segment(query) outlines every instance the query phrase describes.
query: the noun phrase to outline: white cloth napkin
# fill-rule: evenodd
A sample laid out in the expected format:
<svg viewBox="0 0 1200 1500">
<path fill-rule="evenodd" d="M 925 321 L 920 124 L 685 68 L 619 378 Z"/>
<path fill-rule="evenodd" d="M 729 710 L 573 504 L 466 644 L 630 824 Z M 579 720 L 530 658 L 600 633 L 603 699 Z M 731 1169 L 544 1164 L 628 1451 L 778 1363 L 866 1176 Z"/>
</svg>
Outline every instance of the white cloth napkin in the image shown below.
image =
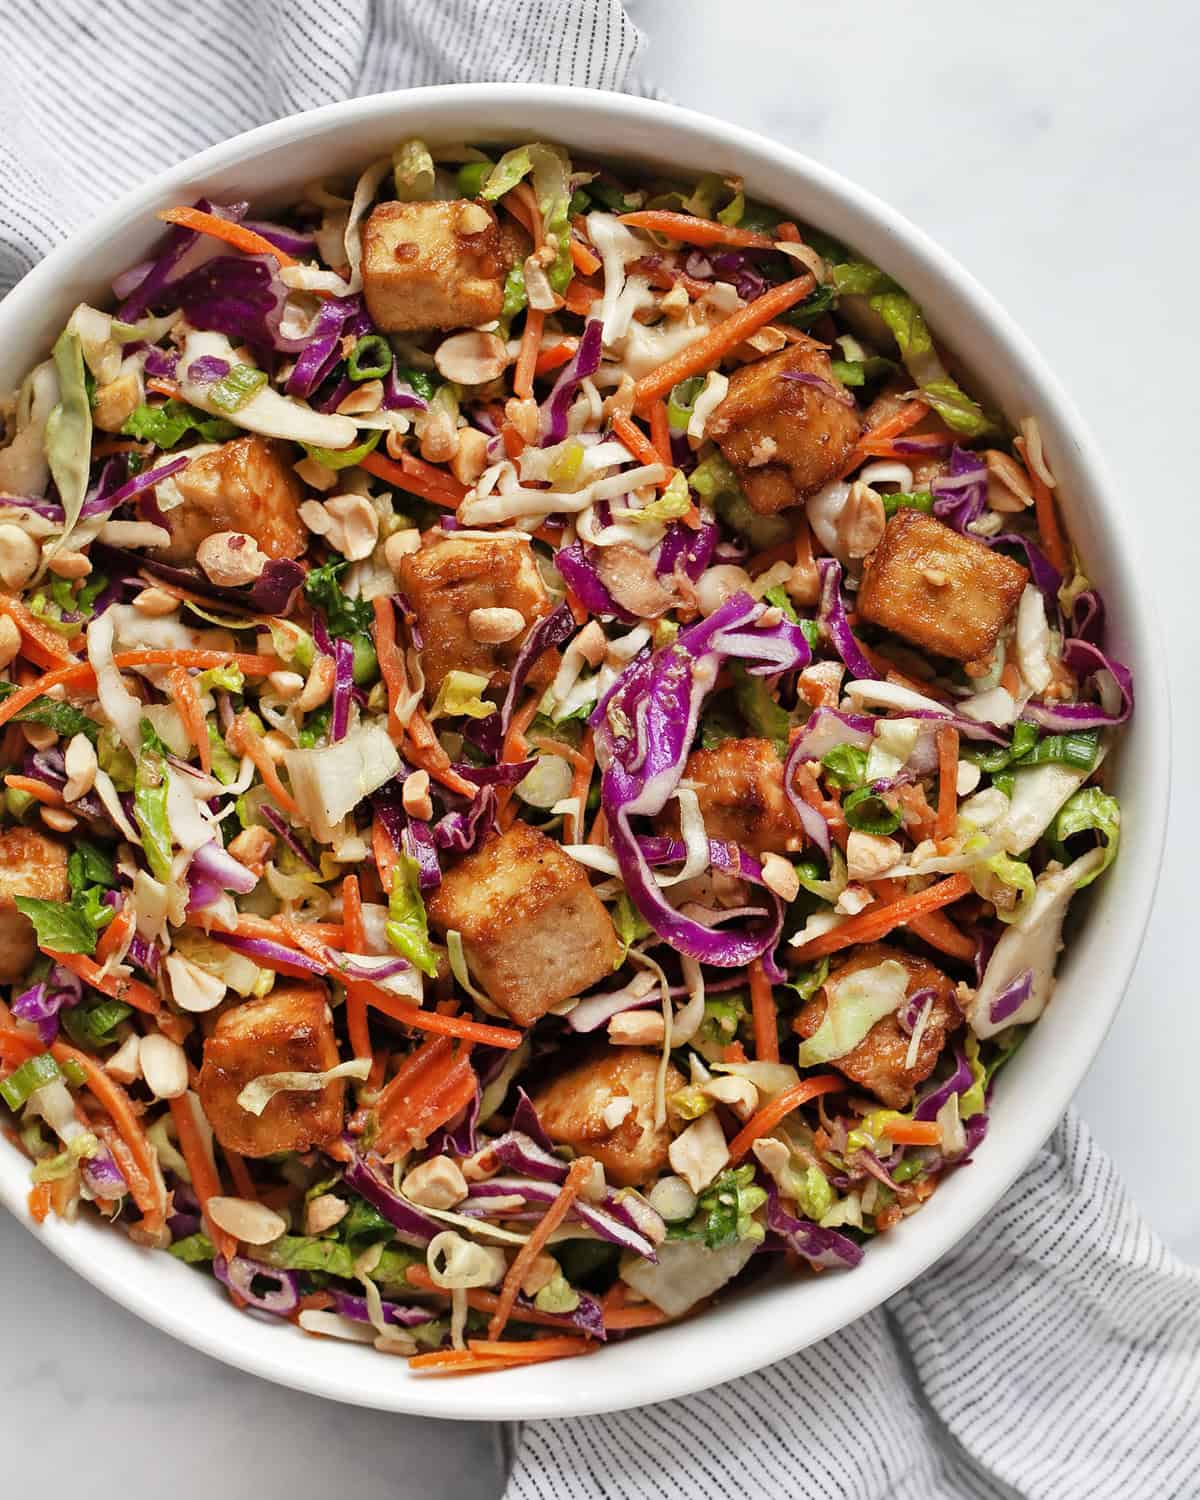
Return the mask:
<svg viewBox="0 0 1200 1500">
<path fill-rule="evenodd" d="M 510 1431 L 513 1462 L 505 1500 L 776 1500 L 1012 1500 L 1193 1500 L 1200 1495 L 1200 1274 L 1176 1260 L 1142 1221 L 1080 1121 L 1069 1116 L 1026 1175 L 970 1240 L 888 1305 L 815 1347 L 748 1378 L 690 1398 L 613 1416 L 526 1424 Z M 382 89 L 452 81 L 549 81 L 650 93 L 637 68 L 640 37 L 617 0 L 178 0 L 133 0 L 111 7 L 89 0 L 5 0 L 0 12 L 0 294 L 73 228 L 135 181 L 207 145 L 283 114 Z"/>
</svg>

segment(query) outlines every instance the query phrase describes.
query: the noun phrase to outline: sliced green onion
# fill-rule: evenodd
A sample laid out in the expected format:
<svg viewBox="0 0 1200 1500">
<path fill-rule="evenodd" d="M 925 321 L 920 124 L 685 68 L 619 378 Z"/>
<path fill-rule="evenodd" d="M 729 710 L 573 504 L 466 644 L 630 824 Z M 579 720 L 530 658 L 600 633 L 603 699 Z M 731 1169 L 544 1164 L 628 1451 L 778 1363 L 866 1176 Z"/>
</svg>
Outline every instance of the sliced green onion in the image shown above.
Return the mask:
<svg viewBox="0 0 1200 1500">
<path fill-rule="evenodd" d="M 1099 751 L 1099 737 L 1097 731 L 1080 731 L 1048 736 L 1035 744 L 1033 748 L 1022 754 L 1016 764 L 1021 767 L 1049 763 L 1060 763 L 1079 770 L 1090 770 L 1094 768 Z"/>
<path fill-rule="evenodd" d="M 384 378 L 391 371 L 394 356 L 390 345 L 382 335 L 370 334 L 359 339 L 347 362 L 347 373 L 352 380 L 359 381 Z"/>
<path fill-rule="evenodd" d="M 209 392 L 209 398 L 213 405 L 228 413 L 235 413 L 248 403 L 267 382 L 267 373 L 248 365 L 239 364 L 232 367 L 227 374 L 213 384 Z"/>
<path fill-rule="evenodd" d="M 889 807 L 885 801 L 868 787 L 861 787 L 845 798 L 842 804 L 842 811 L 849 828 L 873 835 L 888 835 L 898 828 L 902 820 L 900 812 Z"/>
<path fill-rule="evenodd" d="M 886 517 L 891 518 L 901 509 L 914 509 L 927 514 L 933 513 L 933 494 L 927 490 L 918 492 L 881 495 Z"/>
<path fill-rule="evenodd" d="M 374 450 L 383 435 L 381 430 L 372 431 L 365 441 L 353 448 L 345 450 L 334 450 L 306 443 L 302 444 L 308 456 L 326 468 L 333 470 L 339 470 L 355 466 Z"/>
<path fill-rule="evenodd" d="M 94 1050 L 115 1042 L 115 1028 L 131 1014 L 131 1007 L 115 999 L 105 999 L 89 1008 L 79 1006 L 61 1011 L 61 1018 L 64 1028 L 75 1044 L 87 1050 Z"/>
<path fill-rule="evenodd" d="M 846 744 L 833 747 L 823 758 L 821 763 L 827 773 L 827 779 L 831 779 L 840 788 L 856 788 L 861 786 L 865 777 L 868 756 L 866 751 L 858 747 Z"/>
<path fill-rule="evenodd" d="M 697 399 L 705 385 L 705 376 L 693 376 L 677 384 L 672 390 L 668 399 L 668 417 L 669 425 L 672 430 L 681 432 L 686 431 Z"/>
<path fill-rule="evenodd" d="M 456 183 L 459 191 L 463 197 L 472 198 L 478 197 L 495 164 L 489 160 L 465 163 L 459 169 L 456 176 Z"/>
<path fill-rule="evenodd" d="M 62 1078 L 62 1073 L 52 1055 L 47 1052 L 29 1059 L 0 1083 L 0 1096 L 13 1112 L 23 1106 L 32 1094 L 44 1086 Z"/>
</svg>

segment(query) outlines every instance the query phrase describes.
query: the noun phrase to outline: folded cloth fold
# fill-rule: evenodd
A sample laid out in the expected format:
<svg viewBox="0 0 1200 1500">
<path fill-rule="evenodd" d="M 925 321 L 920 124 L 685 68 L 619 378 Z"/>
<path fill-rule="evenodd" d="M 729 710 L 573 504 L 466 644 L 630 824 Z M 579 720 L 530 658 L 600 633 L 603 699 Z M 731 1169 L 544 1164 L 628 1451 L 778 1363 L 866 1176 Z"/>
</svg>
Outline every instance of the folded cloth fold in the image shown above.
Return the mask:
<svg viewBox="0 0 1200 1500">
<path fill-rule="evenodd" d="M 138 181 L 214 143 L 276 118 L 351 97 L 428 84 L 495 81 L 560 83 L 641 93 L 636 61 L 642 38 L 618 0 L 250 0 L 127 0 L 109 7 L 87 0 L 4 0 L 0 20 L 0 296 L 71 230 Z"/>
<path fill-rule="evenodd" d="M 729 1500 L 964 1500 L 1166 1500 L 1200 1495 L 1200 1272 L 1176 1259 L 1146 1225 L 1080 1119 L 1069 1114 L 1028 1171 L 971 1237 L 907 1290 L 837 1335 L 763 1371 L 704 1393 L 627 1413 L 523 1424 L 512 1435 L 514 1460 L 504 1500 Z"/>
</svg>

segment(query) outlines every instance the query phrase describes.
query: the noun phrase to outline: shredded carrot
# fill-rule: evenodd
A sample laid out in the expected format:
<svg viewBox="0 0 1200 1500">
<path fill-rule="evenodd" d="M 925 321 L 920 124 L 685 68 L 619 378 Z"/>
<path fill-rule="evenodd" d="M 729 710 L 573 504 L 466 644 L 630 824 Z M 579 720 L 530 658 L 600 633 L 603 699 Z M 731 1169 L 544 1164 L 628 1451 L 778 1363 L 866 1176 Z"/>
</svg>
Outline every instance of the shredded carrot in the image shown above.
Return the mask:
<svg viewBox="0 0 1200 1500">
<path fill-rule="evenodd" d="M 134 919 L 131 910 L 127 903 L 114 917 L 98 938 L 94 957 L 101 968 L 108 958 L 122 948 L 133 927 Z"/>
<path fill-rule="evenodd" d="M 645 1327 L 657 1326 L 668 1320 L 667 1314 L 651 1303 L 629 1306 L 624 1306 L 604 1312 L 604 1325 L 607 1331 L 619 1331 Z"/>
<path fill-rule="evenodd" d="M 551 1328 L 569 1328 L 573 1326 L 567 1316 L 543 1313 L 531 1307 L 516 1305 L 510 1317 L 510 1321 Z M 437 1287 L 424 1264 L 416 1264 L 408 1267 L 405 1274 L 409 1283 L 419 1290 L 436 1293 L 444 1297 L 449 1295 L 442 1289 Z M 467 1303 L 470 1308 L 482 1312 L 493 1313 L 500 1303 L 497 1294 L 480 1289 L 472 1289 L 467 1292 Z"/>
<path fill-rule="evenodd" d="M 864 459 L 871 455 L 871 445 L 900 436 L 923 419 L 930 409 L 927 403 L 919 398 L 908 402 L 891 416 L 864 433 L 849 456 L 842 472 L 848 474 L 861 465 Z"/>
<path fill-rule="evenodd" d="M 581 1156 L 572 1163 L 556 1198 L 543 1215 L 512 1261 L 501 1286 L 498 1306 L 488 1325 L 488 1337 L 492 1340 L 499 1339 L 509 1319 L 523 1283 L 550 1236 L 562 1221 L 593 1174 L 595 1164 L 591 1157 Z"/>
<path fill-rule="evenodd" d="M 0 1024 L 0 1063 L 7 1067 L 15 1067 L 26 1061 L 31 1057 L 39 1055 L 45 1050 L 37 1036 L 19 1030 L 15 1027 Z"/>
<path fill-rule="evenodd" d="M 965 874 L 955 874 L 914 894 L 905 896 L 886 904 L 874 906 L 792 951 L 796 959 L 807 962 L 857 944 L 877 941 L 898 926 L 905 925 L 913 919 L 957 901 L 971 890 L 971 882 Z"/>
<path fill-rule="evenodd" d="M 170 399 L 178 399 L 181 395 L 181 387 L 177 381 L 164 377 L 149 377 L 145 383 L 148 391 L 154 394 L 159 394 Z"/>
<path fill-rule="evenodd" d="M 345 952 L 364 953 L 366 948 L 360 889 L 357 877 L 352 874 L 345 877 L 342 884 L 343 921 L 345 930 Z M 349 1039 L 355 1057 L 373 1057 L 365 997 L 357 991 L 352 995 L 347 991 L 346 1010 Z"/>
<path fill-rule="evenodd" d="M 166 675 L 182 722 L 190 742 L 198 752 L 201 768 L 207 775 L 211 770 L 212 758 L 207 723 L 195 682 L 186 668 L 173 666 Z"/>
<path fill-rule="evenodd" d="M 45 947 L 41 950 L 56 963 L 68 969 L 93 988 L 107 995 L 130 1005 L 146 1014 L 157 1014 L 162 1005 L 158 993 L 136 979 L 111 974 L 101 975 L 101 965 L 85 954 L 64 953 Z"/>
<path fill-rule="evenodd" d="M 104 1069 L 99 1060 L 58 1040 L 49 1049 L 57 1062 L 74 1064 L 83 1071 L 87 1087 L 108 1114 L 121 1138 L 126 1145 L 143 1181 L 130 1181 L 130 1188 L 147 1228 L 159 1229 L 164 1221 L 165 1204 L 158 1189 L 157 1156 L 142 1127 L 129 1096 Z M 62 955 L 54 955 L 57 962 L 62 962 Z"/>
<path fill-rule="evenodd" d="M 933 1146 L 941 1145 L 941 1131 L 936 1121 L 925 1121 L 907 1120 L 902 1119 L 887 1119 L 883 1122 L 882 1133 L 896 1145 Z"/>
<path fill-rule="evenodd" d="M 276 804 L 282 809 L 303 821 L 300 808 L 292 794 L 284 787 L 270 753 L 263 739 L 254 728 L 245 711 L 236 717 L 226 736 L 226 742 L 236 754 L 247 756 L 252 762 Z"/>
<path fill-rule="evenodd" d="M 893 459 L 910 464 L 922 455 L 909 445 L 918 439 L 890 438 L 880 438 L 868 433 L 860 441 L 855 450 L 860 462 L 865 458 L 884 459 Z M 953 435 L 948 432 L 943 435 L 937 433 L 921 434 L 919 439 L 942 440 L 930 442 L 928 450 L 931 455 L 953 444 Z"/>
<path fill-rule="evenodd" d="M 58 685 L 75 686 L 90 682 L 94 684 L 94 670 L 87 661 L 61 667 L 45 673 L 23 687 L 0 702 L 0 725 L 6 723 L 22 710 L 53 687 Z"/>
<path fill-rule="evenodd" d="M 934 837 L 939 839 L 951 837 L 955 830 L 957 815 L 957 778 L 959 743 L 959 732 L 951 725 L 941 725 L 936 732 L 936 740 L 938 760 L 938 794 Z"/>
<path fill-rule="evenodd" d="M 667 395 L 680 380 L 704 373 L 715 366 L 724 355 L 781 313 L 810 295 L 817 284 L 810 273 L 772 288 L 715 326 L 706 334 L 637 382 L 634 391 L 634 409 L 643 410 L 656 400 Z"/>
<path fill-rule="evenodd" d="M 611 418 L 610 425 L 613 434 L 630 452 L 637 460 L 646 465 L 657 465 L 663 462 L 660 453 L 653 443 L 629 417 L 622 414 L 616 414 Z"/>
<path fill-rule="evenodd" d="M 570 238 L 570 249 L 574 269 L 582 275 L 587 276 L 593 275 L 601 269 L 601 260 L 594 254 L 592 250 L 573 235 Z"/>
<path fill-rule="evenodd" d="M 535 248 L 540 248 L 544 241 L 544 230 L 541 211 L 533 188 L 526 182 L 521 182 L 504 195 L 502 202 L 506 208 L 531 237 Z"/>
<path fill-rule="evenodd" d="M 404 735 L 404 727 L 399 718 L 397 706 L 408 690 L 407 671 L 403 655 L 396 641 L 395 610 L 390 595 L 379 595 L 372 602 L 374 617 L 374 644 L 388 699 L 388 729 L 391 737 L 397 744 Z"/>
<path fill-rule="evenodd" d="M 170 1099 L 169 1105 L 180 1148 L 192 1179 L 192 1186 L 203 1212 L 210 1198 L 221 1195 L 221 1185 L 216 1167 L 196 1122 L 189 1094 Z M 227 1259 L 236 1252 L 236 1241 L 233 1236 L 220 1229 L 205 1217 L 210 1237 L 220 1253 Z"/>
<path fill-rule="evenodd" d="M 372 452 L 359 461 L 360 467 L 411 494 L 447 509 L 456 510 L 467 491 L 452 475 L 406 452 L 398 462 L 376 452 Z"/>
<path fill-rule="evenodd" d="M 475 1073 L 469 1062 L 471 1043 L 460 1044 L 457 1048 L 449 1037 L 438 1037 L 420 1045 L 407 1059 L 379 1097 L 375 1108 L 379 1126 L 376 1142 L 377 1150 L 389 1151 L 400 1146 L 406 1150 L 426 1141 L 438 1127 L 447 1124 L 463 1111 L 475 1097 L 478 1087 Z"/>
<path fill-rule="evenodd" d="M 659 233 L 682 242 L 699 246 L 727 245 L 733 247 L 774 249 L 774 241 L 766 235 L 689 214 L 662 210 L 640 210 L 619 216 L 620 222 L 636 228 Z"/>
<path fill-rule="evenodd" d="M 575 354 L 579 341 L 565 340 L 540 350 L 535 363 L 535 374 L 540 376 L 551 372 L 568 363 Z"/>
<path fill-rule="evenodd" d="M 803 1079 L 784 1090 L 754 1114 L 729 1144 L 729 1161 L 735 1164 L 745 1156 L 755 1141 L 772 1130 L 789 1114 L 810 1100 L 827 1093 L 845 1090 L 848 1086 L 845 1079 L 835 1074 L 820 1074 Z"/>
<path fill-rule="evenodd" d="M 930 946 L 963 962 L 972 962 L 975 956 L 976 947 L 974 941 L 959 930 L 943 911 L 937 910 L 910 919 L 907 925 L 912 933 Z"/>
<path fill-rule="evenodd" d="M 50 670 L 74 662 L 76 658 L 61 635 L 32 613 L 21 600 L 11 595 L 0 593 L 0 613 L 9 617 L 18 628 L 23 638 L 23 654 L 38 665 Z"/>
<path fill-rule="evenodd" d="M 394 872 L 399 862 L 400 854 L 386 826 L 380 818 L 374 818 L 372 828 L 372 853 L 375 860 L 380 882 L 385 894 L 389 896 L 392 889 Z"/>
<path fill-rule="evenodd" d="M 666 401 L 660 399 L 650 405 L 649 415 L 652 444 L 660 462 L 670 468 L 672 464 L 671 435 Z"/>
<path fill-rule="evenodd" d="M 31 1217 L 39 1224 L 43 1223 L 50 1212 L 52 1205 L 52 1182 L 44 1181 L 34 1185 L 28 1194 L 28 1207 Z"/>
<path fill-rule="evenodd" d="M 1043 549 L 1051 563 L 1065 576 L 1071 560 L 1063 538 L 1052 493 L 1029 460 L 1026 442 L 1023 437 L 1018 437 L 1013 443 L 1021 457 L 1029 478 L 1034 497 L 1037 526 Z"/>
<path fill-rule="evenodd" d="M 749 984 L 751 1000 L 756 1061 L 779 1062 L 779 1053 L 777 1026 L 777 1011 L 772 988 L 761 959 L 755 959 L 749 967 Z"/>
<path fill-rule="evenodd" d="M 215 215 L 192 207 L 182 206 L 159 211 L 157 217 L 165 222 L 212 236 L 249 255 L 269 255 L 275 257 L 281 267 L 298 264 L 295 258 L 278 248 L 267 239 L 246 227 Z"/>
<path fill-rule="evenodd" d="M 584 819 L 588 794 L 596 764 L 593 732 L 589 728 L 584 735 L 580 752 L 574 757 L 572 782 L 569 795 L 577 810 L 571 814 L 572 832 L 572 842 L 577 843 L 584 839 Z"/>
<path fill-rule="evenodd" d="M 1014 663 L 1006 660 L 1000 675 L 999 685 L 1013 697 L 1018 697 L 1020 690 L 1020 676 Z"/>
<path fill-rule="evenodd" d="M 287 935 L 278 921 L 245 913 L 240 913 L 234 931 L 240 937 L 261 938 L 276 942 L 287 942 Z M 316 939 L 335 948 L 344 948 L 347 941 L 344 925 L 306 921 L 305 926 L 307 932 Z"/>
<path fill-rule="evenodd" d="M 416 1029 L 442 1035 L 460 1037 L 465 1040 L 514 1051 L 525 1038 L 520 1031 L 479 1023 L 457 1016 L 424 1011 L 394 996 L 374 984 L 364 985 L 371 1006 L 398 1022 Z"/>
<path fill-rule="evenodd" d="M 56 808 L 64 808 L 66 804 L 60 791 L 37 779 L 16 773 L 9 773 L 4 776 L 5 785 L 15 791 L 26 794 L 43 805 Z"/>
<path fill-rule="evenodd" d="M 238 665 L 246 676 L 266 676 L 279 669 L 282 664 L 278 657 L 272 655 L 193 649 L 167 649 L 155 648 L 116 653 L 114 663 L 119 670 L 145 666 L 181 667 L 206 670 L 232 665 Z"/>
<path fill-rule="evenodd" d="M 565 308 L 570 313 L 585 318 L 589 316 L 592 306 L 602 295 L 601 288 L 577 276 L 569 283 L 565 296 Z"/>
<path fill-rule="evenodd" d="M 500 763 L 513 763 L 524 759 L 528 751 L 526 732 L 537 714 L 541 696 L 535 692 L 512 716 L 501 750 Z M 501 786 L 497 790 L 497 813 L 501 828 L 507 828 L 511 823 L 515 814 L 512 803 L 513 788 Z"/>
<path fill-rule="evenodd" d="M 229 1170 L 230 1176 L 239 1196 L 251 1202 L 258 1202 L 258 1192 L 243 1157 L 238 1153 L 223 1147 L 222 1152 Z"/>
<path fill-rule="evenodd" d="M 457 1016 L 425 1011 L 391 994 L 374 983 L 358 980 L 347 981 L 337 976 L 349 988 L 351 984 L 362 990 L 369 1004 L 394 1020 L 419 1030 L 513 1050 L 521 1044 L 524 1035 L 519 1031 L 482 1024 Z M 311 930 L 290 918 L 279 918 L 280 925 L 292 945 L 323 966 L 329 966 L 324 943 L 311 935 Z"/>
<path fill-rule="evenodd" d="M 516 397 L 523 400 L 532 396 L 536 359 L 541 343 L 546 314 L 539 309 L 529 308 L 526 314 L 525 325 L 521 337 L 518 356 L 513 373 L 513 390 Z"/>
<path fill-rule="evenodd" d="M 448 755 L 442 746 L 422 708 L 418 705 L 413 711 L 406 726 L 408 759 L 445 787 L 469 798 L 475 798 L 479 789 L 453 769 Z"/>
<path fill-rule="evenodd" d="M 564 1336 L 557 1338 L 510 1340 L 468 1339 L 468 1350 L 484 1357 L 511 1359 L 516 1362 L 528 1363 L 595 1351 L 600 1346 L 593 1340 L 577 1337 Z"/>
</svg>

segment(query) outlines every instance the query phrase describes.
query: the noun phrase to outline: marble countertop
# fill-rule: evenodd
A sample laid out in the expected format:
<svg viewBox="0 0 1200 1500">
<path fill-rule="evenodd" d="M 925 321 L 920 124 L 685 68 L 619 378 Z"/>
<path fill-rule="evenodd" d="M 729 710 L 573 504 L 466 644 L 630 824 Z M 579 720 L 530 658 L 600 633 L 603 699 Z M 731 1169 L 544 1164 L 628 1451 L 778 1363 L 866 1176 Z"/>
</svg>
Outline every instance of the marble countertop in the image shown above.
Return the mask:
<svg viewBox="0 0 1200 1500">
<path fill-rule="evenodd" d="M 1180 287 L 1200 222 L 1188 184 L 1200 142 L 1192 63 L 1200 43 L 1200 17 L 1174 0 L 1144 0 L 1135 25 L 1119 0 L 1010 0 L 1002 15 L 940 0 L 905 7 L 869 0 L 849 8 L 803 7 L 786 0 L 693 0 L 685 7 L 658 0 L 631 0 L 630 10 L 649 36 L 643 72 L 676 100 L 777 136 L 872 188 L 941 241 L 1009 308 L 1058 371 L 1097 435 L 1129 504 L 1168 545 L 1157 547 L 1152 581 L 1173 657 L 1177 762 L 1173 833 L 1155 915 L 1124 1007 L 1076 1102 L 1154 1226 L 1185 1259 L 1200 1260 L 1200 1205 L 1181 1185 L 1200 1150 L 1200 1119 L 1193 1101 L 1200 1018 L 1180 937 L 1195 920 L 1186 860 L 1200 837 L 1200 802 L 1190 774 L 1200 731 L 1192 661 L 1200 636 L 1194 604 L 1200 535 L 1189 474 L 1179 472 L 1177 387 L 1189 376 L 1200 337 L 1195 298 Z M 27 1475 L 85 1475 L 88 1500 L 145 1500 L 166 1490 L 179 1500 L 348 1494 L 360 1499 L 483 1500 L 501 1486 L 495 1434 L 483 1425 L 443 1426 L 325 1403 L 262 1383 L 179 1346 L 107 1301 L 0 1216 L 0 1254 L 10 1289 L 0 1401 Z"/>
</svg>

